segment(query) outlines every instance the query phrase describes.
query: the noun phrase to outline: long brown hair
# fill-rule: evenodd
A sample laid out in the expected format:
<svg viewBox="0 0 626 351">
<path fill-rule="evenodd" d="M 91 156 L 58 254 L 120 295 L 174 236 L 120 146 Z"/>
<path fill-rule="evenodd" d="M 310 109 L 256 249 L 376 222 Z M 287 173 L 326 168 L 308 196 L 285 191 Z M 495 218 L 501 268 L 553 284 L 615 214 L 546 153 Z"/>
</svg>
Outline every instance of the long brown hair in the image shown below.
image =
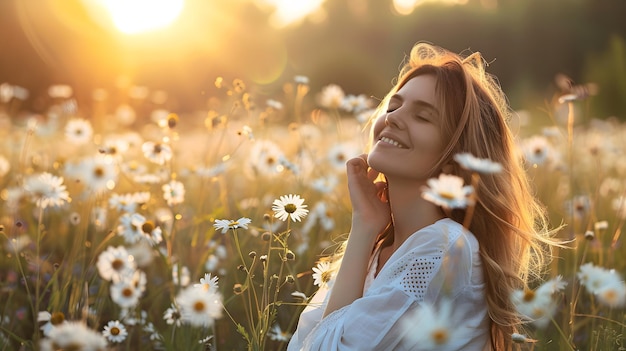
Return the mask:
<svg viewBox="0 0 626 351">
<path fill-rule="evenodd" d="M 480 243 L 480 255 L 483 263 L 486 299 L 491 327 L 491 345 L 496 350 L 512 349 L 511 334 L 518 331 L 521 321 L 510 299 L 511 293 L 516 289 L 524 288 L 530 279 L 538 277 L 550 256 L 548 248 L 555 243 L 551 238 L 544 209 L 533 196 L 521 158 L 516 147 L 514 137 L 507 124 L 511 111 L 505 96 L 495 78 L 484 71 L 485 63 L 479 53 L 463 57 L 427 43 L 419 43 L 413 47 L 408 59 L 401 69 L 397 82 L 394 87 L 382 101 L 372 120 L 385 113 L 390 96 L 394 94 L 410 79 L 418 75 L 429 74 L 436 76 L 436 94 L 441 110 L 441 130 L 443 139 L 449 141 L 438 164 L 433 168 L 433 174 L 445 165 L 453 165 L 452 173 L 465 179 L 467 184 L 471 181 L 471 173 L 452 161 L 456 153 L 469 153 L 480 158 L 487 158 L 502 165 L 501 173 L 481 175 L 476 191 L 478 198 L 469 228 Z M 449 216 L 456 221 L 463 224 L 465 211 L 454 211 Z"/>
</svg>

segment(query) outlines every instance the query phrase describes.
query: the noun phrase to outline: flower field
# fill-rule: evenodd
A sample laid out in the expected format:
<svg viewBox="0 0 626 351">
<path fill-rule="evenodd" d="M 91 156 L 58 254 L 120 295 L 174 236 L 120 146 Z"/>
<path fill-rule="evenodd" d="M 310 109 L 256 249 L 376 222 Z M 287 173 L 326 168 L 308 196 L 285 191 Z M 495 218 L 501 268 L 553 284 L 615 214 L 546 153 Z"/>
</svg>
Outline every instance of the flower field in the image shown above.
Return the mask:
<svg viewBox="0 0 626 351">
<path fill-rule="evenodd" d="M 45 113 L 31 113 L 21 106 L 30 96 L 26 89 L 5 83 L 0 86 L 0 302 L 0 350 L 284 350 L 302 309 L 316 289 L 330 281 L 329 264 L 317 260 L 334 252 L 350 228 L 350 206 L 345 177 L 345 160 L 363 152 L 367 145 L 367 120 L 376 102 L 364 96 L 347 94 L 336 84 L 311 92 L 308 77 L 298 76 L 269 93 L 238 79 L 215 79 L 216 95 L 208 97 L 205 109 L 183 114 L 170 109 L 167 92 L 129 84 L 112 91 L 96 90 L 88 99 L 75 97 L 71 86 L 52 85 L 44 98 Z M 529 323 L 524 333 L 510 336 L 525 350 L 626 350 L 625 283 L 626 261 L 622 235 L 626 213 L 626 126 L 616 118 L 595 115 L 586 108 L 590 90 L 579 86 L 556 92 L 543 106 L 517 112 L 511 121 L 538 196 L 545 205 L 560 239 L 568 241 L 567 248 L 557 248 L 543 279 L 510 296 Z M 454 327 L 430 308 L 421 314 L 438 321 L 438 335 L 453 335 Z M 446 337 L 431 341 L 445 350 Z"/>
</svg>

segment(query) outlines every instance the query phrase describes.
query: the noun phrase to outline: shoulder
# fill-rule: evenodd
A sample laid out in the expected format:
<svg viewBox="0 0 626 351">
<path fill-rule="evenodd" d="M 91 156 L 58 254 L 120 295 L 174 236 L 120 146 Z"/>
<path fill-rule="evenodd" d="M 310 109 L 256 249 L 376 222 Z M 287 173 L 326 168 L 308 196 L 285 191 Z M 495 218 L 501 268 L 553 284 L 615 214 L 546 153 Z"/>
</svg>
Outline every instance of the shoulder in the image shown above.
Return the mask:
<svg viewBox="0 0 626 351">
<path fill-rule="evenodd" d="M 480 260 L 478 252 L 478 243 L 474 235 L 458 223 L 450 219 L 443 219 L 414 233 L 392 256 L 388 263 L 380 272 L 380 276 L 375 285 L 380 287 L 398 286 L 408 294 L 414 296 L 419 300 L 423 300 L 428 291 L 434 290 L 439 291 L 444 284 L 448 284 L 452 280 L 452 290 L 461 291 L 465 286 L 473 284 L 473 280 L 480 283 L 480 279 L 473 279 L 473 275 L 480 274 Z"/>
<path fill-rule="evenodd" d="M 474 235 L 457 222 L 449 218 L 445 218 L 419 230 L 409 237 L 399 250 L 399 254 L 403 255 L 407 254 L 421 256 L 429 255 L 442 256 L 451 251 L 456 252 L 459 250 L 467 251 L 471 253 L 477 253 L 479 246 L 478 242 Z"/>
</svg>

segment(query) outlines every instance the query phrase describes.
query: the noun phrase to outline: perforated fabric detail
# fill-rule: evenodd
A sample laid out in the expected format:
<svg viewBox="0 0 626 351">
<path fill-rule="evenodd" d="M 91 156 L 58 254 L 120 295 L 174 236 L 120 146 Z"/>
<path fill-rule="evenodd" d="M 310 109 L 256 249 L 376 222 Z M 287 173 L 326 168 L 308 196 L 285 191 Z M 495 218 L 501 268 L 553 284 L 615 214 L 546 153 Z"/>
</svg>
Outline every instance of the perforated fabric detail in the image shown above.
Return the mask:
<svg viewBox="0 0 626 351">
<path fill-rule="evenodd" d="M 444 253 L 441 250 L 438 255 L 420 257 L 415 253 L 409 253 L 395 262 L 388 273 L 385 277 L 389 282 L 398 282 L 404 291 L 414 296 L 419 301 L 423 301 L 425 295 L 431 281 L 438 269 Z"/>
<path fill-rule="evenodd" d="M 428 287 L 433 276 L 436 272 L 437 265 L 435 261 L 431 259 L 419 258 L 408 266 L 402 281 L 403 286 L 405 291 L 414 294 L 419 300 L 423 300 L 426 290 Z M 442 256 L 438 256 L 436 260 L 441 260 Z"/>
</svg>

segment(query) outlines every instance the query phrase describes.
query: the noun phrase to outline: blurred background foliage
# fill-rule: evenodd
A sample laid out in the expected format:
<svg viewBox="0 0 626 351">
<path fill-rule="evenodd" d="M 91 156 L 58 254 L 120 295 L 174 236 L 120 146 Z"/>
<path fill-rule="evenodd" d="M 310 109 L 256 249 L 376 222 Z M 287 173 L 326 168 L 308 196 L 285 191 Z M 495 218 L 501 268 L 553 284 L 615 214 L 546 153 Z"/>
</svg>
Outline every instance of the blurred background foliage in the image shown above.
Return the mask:
<svg viewBox="0 0 626 351">
<path fill-rule="evenodd" d="M 300 20 L 278 26 L 272 20 L 279 2 L 267 0 L 187 0 L 179 18 L 169 27 L 144 33 L 129 35 L 113 29 L 101 10 L 89 4 L 99 0 L 1 0 L 0 8 L 0 81 L 23 86 L 32 92 L 28 107 L 34 112 L 47 106 L 42 98 L 50 84 L 67 84 L 73 86 L 76 98 L 88 96 L 94 88 L 109 88 L 119 83 L 119 76 L 134 83 L 168 91 L 170 108 L 180 113 L 206 108 L 213 93 L 215 77 L 241 78 L 272 90 L 295 75 L 311 76 L 311 88 L 314 92 L 326 84 L 337 83 L 350 93 L 381 97 L 388 90 L 402 60 L 416 41 L 428 41 L 457 52 L 480 51 L 491 64 L 490 71 L 497 76 L 515 108 L 541 105 L 555 90 L 554 78 L 559 72 L 569 76 L 577 83 L 596 82 L 601 92 L 592 104 L 594 116 L 626 118 L 626 26 L 623 17 L 626 12 L 626 0 L 502 0 L 426 1 L 413 8 L 417 1 L 367 0 L 335 0 L 317 1 L 319 8 Z M 411 4 L 411 9 L 401 14 L 393 4 Z"/>
</svg>

